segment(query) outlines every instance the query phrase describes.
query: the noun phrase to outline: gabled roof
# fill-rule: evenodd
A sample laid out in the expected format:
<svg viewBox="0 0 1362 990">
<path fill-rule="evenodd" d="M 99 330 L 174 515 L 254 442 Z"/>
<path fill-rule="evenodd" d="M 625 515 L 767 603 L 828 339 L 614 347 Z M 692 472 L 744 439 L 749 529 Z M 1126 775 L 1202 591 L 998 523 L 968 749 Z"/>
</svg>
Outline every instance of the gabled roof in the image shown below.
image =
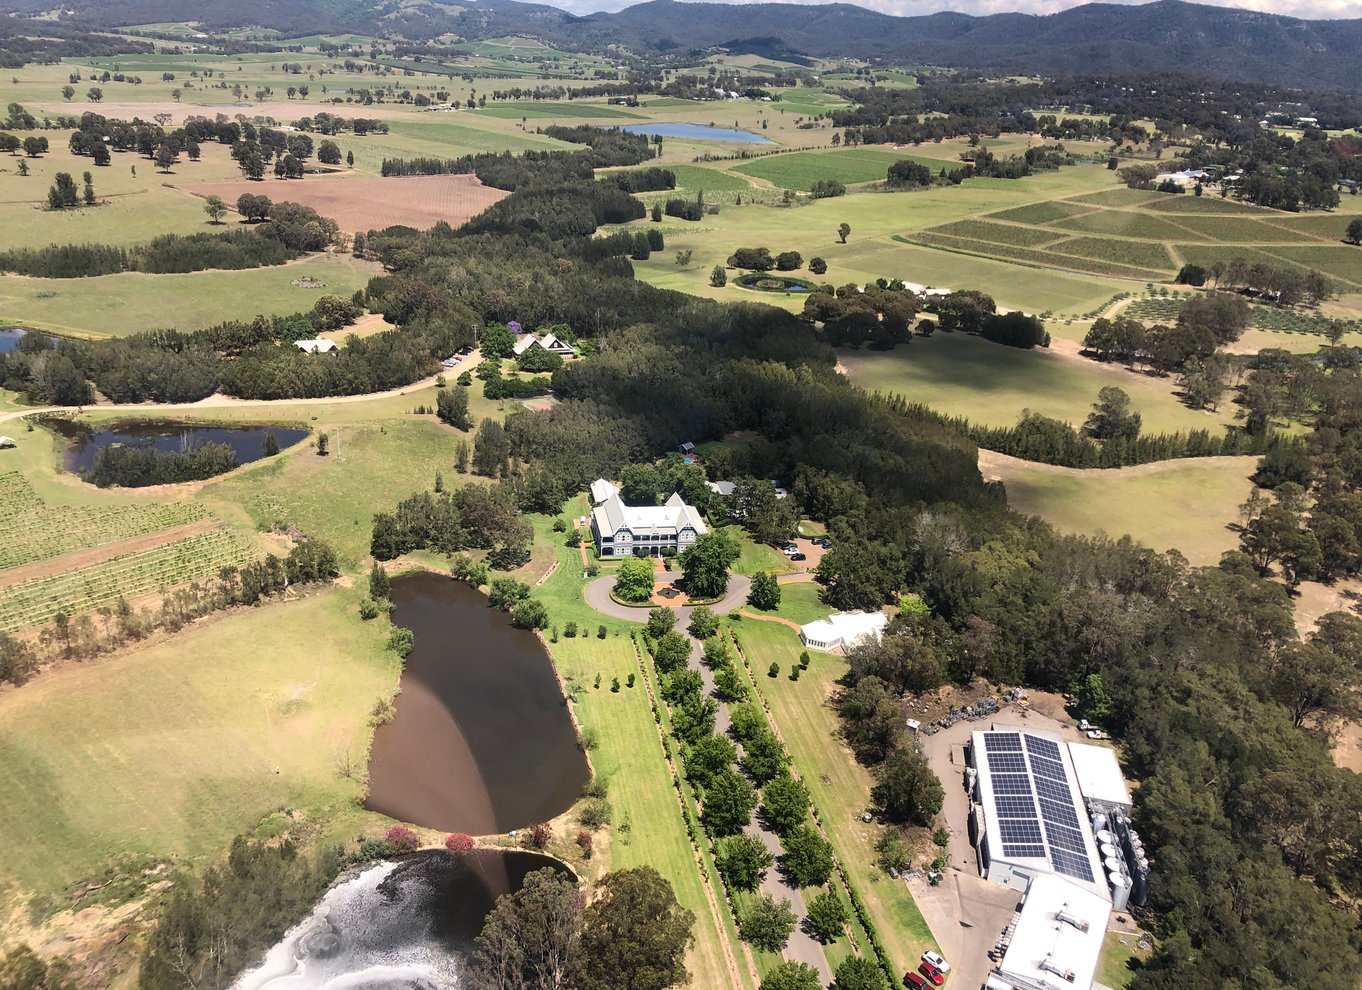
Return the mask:
<svg viewBox="0 0 1362 990">
<path fill-rule="evenodd" d="M 313 339 L 303 339 L 295 341 L 295 346 L 306 353 L 328 353 L 336 350 L 338 346 L 335 342 L 328 339 L 318 338 Z"/>
<path fill-rule="evenodd" d="M 617 488 L 611 483 L 603 479 L 598 479 L 590 485 L 590 491 L 592 503 L 597 505 L 605 502 L 616 496 L 618 492 Z"/>
<path fill-rule="evenodd" d="M 701 536 L 708 531 L 699 512 L 693 507 L 686 504 L 679 493 L 674 493 L 663 506 L 626 506 L 617 493 L 593 509 L 593 519 L 599 533 L 613 534 L 626 529 L 635 536 L 646 535 L 675 536 L 688 527 Z"/>
</svg>

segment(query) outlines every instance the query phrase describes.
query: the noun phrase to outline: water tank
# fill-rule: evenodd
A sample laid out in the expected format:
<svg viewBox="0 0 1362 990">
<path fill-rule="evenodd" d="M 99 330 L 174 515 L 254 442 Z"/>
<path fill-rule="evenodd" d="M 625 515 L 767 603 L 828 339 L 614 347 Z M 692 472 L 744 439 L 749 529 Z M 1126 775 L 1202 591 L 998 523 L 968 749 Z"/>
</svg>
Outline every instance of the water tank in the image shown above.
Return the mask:
<svg viewBox="0 0 1362 990">
<path fill-rule="evenodd" d="M 1109 878 L 1113 907 L 1117 911 L 1126 909 L 1130 901 L 1132 888 L 1130 879 L 1120 874 L 1112 874 Z"/>
<path fill-rule="evenodd" d="M 1095 831 L 1097 839 L 1099 843 L 1115 843 L 1118 841 L 1115 833 L 1108 829 L 1103 828 Z"/>
<path fill-rule="evenodd" d="M 1125 872 L 1125 863 L 1119 858 L 1114 856 L 1104 859 L 1104 867 L 1109 874 L 1113 873 L 1122 874 Z"/>
<path fill-rule="evenodd" d="M 1131 878 L 1131 888 L 1128 902 L 1142 908 L 1147 902 L 1148 896 L 1148 872 L 1136 871 Z"/>
<path fill-rule="evenodd" d="M 1105 815 L 1098 813 L 1094 813 L 1091 818 L 1092 829 L 1096 833 L 1106 829 L 1108 824 Z"/>
<path fill-rule="evenodd" d="M 1104 841 L 1099 844 L 1099 848 L 1101 856 L 1105 860 L 1119 856 L 1118 849 L 1114 844 Z"/>
</svg>

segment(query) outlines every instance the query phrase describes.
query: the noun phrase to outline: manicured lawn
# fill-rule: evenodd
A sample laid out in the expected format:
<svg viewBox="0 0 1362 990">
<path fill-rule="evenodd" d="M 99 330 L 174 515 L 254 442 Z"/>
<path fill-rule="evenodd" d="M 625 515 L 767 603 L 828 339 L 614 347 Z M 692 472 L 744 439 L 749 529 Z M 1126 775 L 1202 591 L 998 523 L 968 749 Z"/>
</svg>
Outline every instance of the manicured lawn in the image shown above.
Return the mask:
<svg viewBox="0 0 1362 990">
<path fill-rule="evenodd" d="M 838 351 L 850 379 L 868 390 L 900 394 L 946 414 L 967 416 L 973 422 L 1001 426 L 1014 425 L 1024 409 L 1081 426 L 1102 387 L 1113 384 L 1125 390 L 1143 417 L 1143 431 L 1153 433 L 1202 428 L 1217 431 L 1220 424 L 1232 422 L 1227 404 L 1217 414 L 1194 411 L 1181 404 L 1172 393 L 1173 381 L 1131 373 L 1122 368 L 1038 350 L 1024 351 L 993 344 L 976 337 L 938 333 L 927 339 L 916 338 L 909 347 L 883 353 Z"/>
<path fill-rule="evenodd" d="M 608 842 L 610 869 L 651 865 L 671 882 L 680 902 L 696 915 L 696 943 L 688 958 L 693 986 L 731 986 L 721 940 L 729 941 L 739 959 L 734 931 L 717 929 L 702 884 L 694 852 L 687 837 L 681 811 L 668 771 L 644 684 L 637 678 L 633 688 L 609 689 L 613 677 L 625 685 L 628 675 L 639 671 L 628 633 L 601 640 L 594 638 L 561 639 L 550 647 L 561 676 L 574 686 L 574 712 L 586 731 L 600 740 L 589 754 L 595 773 L 607 781 L 614 816 Z M 592 687 L 599 673 L 602 687 Z"/>
<path fill-rule="evenodd" d="M 796 683 L 788 679 L 789 666 L 797 661 L 801 647 L 795 633 L 782 625 L 744 620 L 732 625 L 746 656 L 755 683 L 769 705 L 781 735 L 799 773 L 810 789 L 815 807 L 854 888 L 862 899 L 895 966 L 901 971 L 935 943 L 906 885 L 889 882 L 875 864 L 875 843 L 879 827 L 860 818 L 868 804 L 872 777 L 837 740 L 837 717 L 827 702 L 846 668 L 843 659 L 815 652 L 809 667 Z M 779 663 L 782 675 L 769 679 L 765 672 L 772 661 Z"/>
<path fill-rule="evenodd" d="M 813 581 L 780 584 L 781 598 L 779 607 L 772 612 L 764 612 L 747 605 L 746 609 L 756 615 L 769 615 L 787 619 L 802 625 L 826 617 L 834 610 L 821 602 L 819 595 L 822 587 Z M 745 619 L 740 621 L 751 623 Z"/>
<path fill-rule="evenodd" d="M 42 279 L 14 276 L 0 277 L 0 323 L 11 321 L 34 327 L 86 337 L 119 336 L 161 328 L 198 330 L 232 319 L 250 319 L 256 314 L 283 315 L 310 310 L 320 296 L 331 294 L 348 298 L 377 274 L 376 266 L 340 254 L 319 254 L 289 264 L 258 269 L 153 275 L 129 272 L 92 278 Z M 291 284 L 300 278 L 321 281 L 323 288 L 303 288 Z"/>
<path fill-rule="evenodd" d="M 365 718 L 377 697 L 389 695 L 399 671 L 394 656 L 383 649 L 386 627 L 356 618 L 356 593 L 336 588 L 298 601 L 274 603 L 201 622 L 174 637 L 111 659 L 66 668 L 0 694 L 0 823 L 7 849 L 0 877 L 38 894 L 53 894 L 120 857 L 176 858 L 192 861 L 219 856 L 232 838 L 278 808 L 296 808 L 321 821 L 359 820 L 352 804 L 360 789 L 337 774 L 336 755 L 347 751 L 362 764 L 370 734 Z"/>
<path fill-rule="evenodd" d="M 1036 464 L 985 452 L 983 459 L 985 477 L 999 477 L 1005 482 L 1009 505 L 1017 511 L 1041 516 L 1061 531 L 1088 534 L 1103 532 L 1114 538 L 1127 535 L 1158 551 L 1176 548 L 1194 565 L 1215 564 L 1223 552 L 1238 547 L 1238 533 L 1226 525 L 1237 520 L 1237 508 L 1248 496 L 1253 484 L 1248 480 L 1258 460 L 1252 457 L 1226 457 L 1180 460 L 1113 470 L 1076 470 Z"/>
</svg>

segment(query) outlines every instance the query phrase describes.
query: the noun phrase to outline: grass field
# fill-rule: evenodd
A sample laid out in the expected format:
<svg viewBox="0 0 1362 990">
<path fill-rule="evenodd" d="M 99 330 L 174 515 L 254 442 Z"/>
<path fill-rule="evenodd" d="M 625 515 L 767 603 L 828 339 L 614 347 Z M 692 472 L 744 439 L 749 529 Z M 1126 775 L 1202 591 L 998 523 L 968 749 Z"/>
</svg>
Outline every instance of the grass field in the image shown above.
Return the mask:
<svg viewBox="0 0 1362 990">
<path fill-rule="evenodd" d="M 1115 384 L 1130 394 L 1132 408 L 1142 413 L 1144 433 L 1155 433 L 1194 429 L 1213 430 L 1232 421 L 1230 412 L 1223 404 L 1219 414 L 1190 410 L 1173 397 L 1171 380 L 1130 373 L 1121 368 L 1039 350 L 1023 351 L 992 344 L 977 337 L 954 334 L 937 334 L 887 353 L 839 351 L 850 380 L 868 390 L 900 394 L 912 401 L 924 403 L 944 414 L 965 416 L 977 423 L 996 426 L 1013 426 L 1024 409 L 1081 426 L 1102 387 Z"/>
<path fill-rule="evenodd" d="M 766 180 L 779 187 L 807 191 L 818 180 L 833 179 L 852 184 L 885 180 L 888 167 L 897 161 L 908 159 L 924 164 L 935 171 L 945 164 L 942 160 L 877 148 L 859 148 L 837 151 L 799 152 L 764 157 L 735 167 L 735 171 Z"/>
<path fill-rule="evenodd" d="M 1091 535 L 1102 532 L 1114 538 L 1126 535 L 1158 551 L 1176 548 L 1194 565 L 1214 565 L 1223 552 L 1238 547 L 1238 533 L 1226 527 L 1237 518 L 1237 507 L 1246 500 L 1252 487 L 1249 477 L 1258 459 L 1250 457 L 1222 457 L 1174 461 L 1112 470 L 1079 470 L 1036 464 L 984 450 L 979 461 L 985 477 L 1004 480 L 1010 507 L 1018 511 L 1040 516 L 1062 531 Z"/>
<path fill-rule="evenodd" d="M 349 297 L 378 272 L 377 266 L 339 254 L 318 254 L 285 265 L 238 271 L 209 271 L 184 274 L 151 275 L 135 272 L 76 279 L 41 279 L 16 276 L 0 277 L 0 323 L 12 323 L 84 337 L 121 336 L 148 330 L 172 327 L 187 331 L 205 328 L 230 319 L 250 319 L 254 314 L 281 315 L 310 310 L 318 298 L 327 294 Z M 304 288 L 291 284 L 300 278 L 322 282 L 322 288 Z"/>
<path fill-rule="evenodd" d="M 355 831 L 339 822 L 356 820 L 357 786 L 340 778 L 334 765 L 338 752 L 364 753 L 369 740 L 364 718 L 377 696 L 387 696 L 397 676 L 396 658 L 383 650 L 384 627 L 358 622 L 353 593 L 334 589 L 300 601 L 280 602 L 200 622 L 176 637 L 136 649 L 115 659 L 62 669 L 0 696 L 0 782 L 7 796 L 0 813 L 7 849 L 0 876 L 23 891 L 48 896 L 126 856 L 184 860 L 216 859 L 232 838 L 275 810 L 290 806 L 328 827 Z"/>
</svg>

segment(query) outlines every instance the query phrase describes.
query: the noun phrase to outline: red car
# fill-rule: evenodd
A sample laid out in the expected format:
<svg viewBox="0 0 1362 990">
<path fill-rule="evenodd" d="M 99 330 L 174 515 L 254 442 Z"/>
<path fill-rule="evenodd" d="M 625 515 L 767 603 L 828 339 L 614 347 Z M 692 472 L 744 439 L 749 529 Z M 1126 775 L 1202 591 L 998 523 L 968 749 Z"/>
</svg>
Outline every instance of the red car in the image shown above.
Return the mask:
<svg viewBox="0 0 1362 990">
<path fill-rule="evenodd" d="M 944 976 L 941 971 L 930 963 L 923 961 L 919 968 L 919 972 L 929 980 L 933 986 L 940 987 L 944 981 Z"/>
<path fill-rule="evenodd" d="M 909 971 L 905 975 L 903 982 L 905 986 L 911 988 L 911 990 L 926 990 L 928 984 L 925 978 L 916 972 Z"/>
</svg>

